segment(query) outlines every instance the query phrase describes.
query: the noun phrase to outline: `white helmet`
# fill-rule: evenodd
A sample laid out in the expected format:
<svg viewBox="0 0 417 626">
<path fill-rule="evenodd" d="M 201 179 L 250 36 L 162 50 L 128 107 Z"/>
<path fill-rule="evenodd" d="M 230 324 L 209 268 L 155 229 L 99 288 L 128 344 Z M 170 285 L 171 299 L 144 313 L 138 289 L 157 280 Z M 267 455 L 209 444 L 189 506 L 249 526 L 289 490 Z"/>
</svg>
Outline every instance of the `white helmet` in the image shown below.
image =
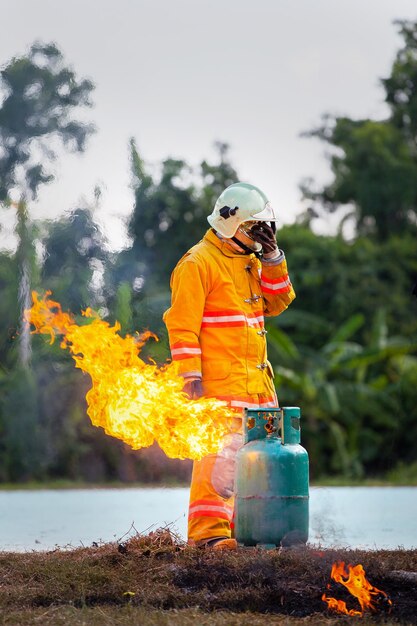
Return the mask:
<svg viewBox="0 0 417 626">
<path fill-rule="evenodd" d="M 246 183 L 235 183 L 226 188 L 221 194 L 217 200 L 212 213 L 207 219 L 210 225 L 225 238 L 232 238 L 243 222 L 254 221 L 275 222 L 279 219 L 264 193 L 260 189 L 253 185 Z"/>
</svg>

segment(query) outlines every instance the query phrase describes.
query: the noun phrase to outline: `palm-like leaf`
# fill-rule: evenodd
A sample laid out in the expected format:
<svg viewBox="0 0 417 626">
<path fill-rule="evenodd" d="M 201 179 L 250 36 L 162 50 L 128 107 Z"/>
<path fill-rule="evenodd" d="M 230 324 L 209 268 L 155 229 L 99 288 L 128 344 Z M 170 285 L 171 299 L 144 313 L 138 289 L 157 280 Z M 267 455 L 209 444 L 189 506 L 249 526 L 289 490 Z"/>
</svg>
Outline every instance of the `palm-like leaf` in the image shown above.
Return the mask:
<svg viewBox="0 0 417 626">
<path fill-rule="evenodd" d="M 353 340 L 357 332 L 364 325 L 364 317 L 359 314 L 351 317 L 337 329 L 330 332 L 328 341 L 318 350 L 302 345 L 296 345 L 281 328 L 275 327 L 269 329 L 270 351 L 282 404 L 290 402 L 301 405 L 306 419 L 305 424 L 307 445 L 311 446 L 322 457 L 313 459 L 313 467 L 317 466 L 319 472 L 340 471 L 347 475 L 361 475 L 363 468 L 361 460 L 372 460 L 379 450 L 384 432 L 396 432 L 396 424 L 393 418 L 396 405 L 395 397 L 400 372 L 407 372 L 407 377 L 414 376 L 417 383 L 417 358 L 413 355 L 417 350 L 417 342 L 412 342 L 403 337 L 388 337 L 384 314 L 377 312 L 374 319 L 368 343 L 364 345 Z M 332 446 L 329 452 L 326 435 L 320 440 L 319 433 L 324 429 L 330 436 Z"/>
</svg>

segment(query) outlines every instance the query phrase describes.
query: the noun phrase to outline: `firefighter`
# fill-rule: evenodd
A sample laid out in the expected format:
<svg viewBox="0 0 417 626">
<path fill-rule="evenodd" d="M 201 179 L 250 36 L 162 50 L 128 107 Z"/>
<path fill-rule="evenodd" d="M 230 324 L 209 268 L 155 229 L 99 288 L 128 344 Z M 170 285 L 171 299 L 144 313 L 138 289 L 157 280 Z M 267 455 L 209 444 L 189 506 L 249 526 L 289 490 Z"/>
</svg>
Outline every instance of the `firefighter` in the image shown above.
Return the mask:
<svg viewBox="0 0 417 626">
<path fill-rule="evenodd" d="M 168 330 L 172 359 L 178 363 L 180 375 L 184 377 L 184 390 L 193 400 L 202 396 L 224 399 L 236 412 L 236 419 L 220 453 L 208 456 L 194 463 L 191 485 L 188 524 L 189 544 L 222 549 L 234 549 L 237 543 L 232 537 L 234 470 L 236 452 L 242 443 L 241 422 L 243 408 L 276 407 L 278 403 L 273 382 L 273 370 L 267 358 L 265 316 L 276 316 L 283 312 L 295 297 L 288 273 L 284 253 L 278 248 L 275 235 L 276 214 L 264 193 L 258 187 L 245 183 L 236 183 L 226 188 L 219 197 L 208 220 L 211 227 L 202 239 L 182 257 L 172 273 L 171 282 L 172 297 L 171 306 L 163 316 Z"/>
</svg>

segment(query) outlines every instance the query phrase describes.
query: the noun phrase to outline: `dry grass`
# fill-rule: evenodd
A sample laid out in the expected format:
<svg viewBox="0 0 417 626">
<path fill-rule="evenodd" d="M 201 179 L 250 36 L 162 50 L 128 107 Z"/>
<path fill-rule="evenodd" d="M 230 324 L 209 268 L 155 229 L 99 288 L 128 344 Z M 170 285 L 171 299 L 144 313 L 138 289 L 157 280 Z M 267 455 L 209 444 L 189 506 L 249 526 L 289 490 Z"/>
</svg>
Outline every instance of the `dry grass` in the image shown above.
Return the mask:
<svg viewBox="0 0 417 626">
<path fill-rule="evenodd" d="M 333 624 L 359 623 L 363 626 L 377 623 L 394 624 L 417 624 L 417 588 L 415 580 L 393 575 L 395 571 L 417 572 L 417 551 L 364 551 L 303 549 L 265 552 L 254 549 L 244 549 L 224 554 L 187 547 L 166 529 L 144 536 L 137 536 L 122 544 L 111 544 L 67 551 L 58 550 L 46 553 L 0 553 L 0 624 L 67 624 L 97 624 L 186 625 L 192 624 L 220 626 L 270 624 Z M 372 584 L 388 593 L 394 604 L 389 615 L 383 602 L 378 613 L 360 620 L 329 615 L 321 598 L 328 582 L 331 565 L 336 560 L 354 564 L 362 563 Z M 354 602 L 343 589 L 333 587 L 331 593 L 354 607 Z"/>
<path fill-rule="evenodd" d="M 199 609 L 183 609 L 159 610 L 133 606 L 121 607 L 86 607 L 78 609 L 73 606 L 30 609 L 11 612 L 0 617 L 0 624 L 7 626 L 82 626 L 156 626 L 211 626 L 348 626 L 376 626 L 374 618 L 353 619 L 344 617 L 328 617 L 321 614 L 316 614 L 303 618 L 297 618 L 280 615 L 253 613 L 235 613 L 224 611 L 218 611 L 210 613 L 204 612 Z M 398 621 L 386 620 L 378 622 L 386 626 L 398 626 Z M 407 622 L 400 622 L 404 626 Z"/>
</svg>

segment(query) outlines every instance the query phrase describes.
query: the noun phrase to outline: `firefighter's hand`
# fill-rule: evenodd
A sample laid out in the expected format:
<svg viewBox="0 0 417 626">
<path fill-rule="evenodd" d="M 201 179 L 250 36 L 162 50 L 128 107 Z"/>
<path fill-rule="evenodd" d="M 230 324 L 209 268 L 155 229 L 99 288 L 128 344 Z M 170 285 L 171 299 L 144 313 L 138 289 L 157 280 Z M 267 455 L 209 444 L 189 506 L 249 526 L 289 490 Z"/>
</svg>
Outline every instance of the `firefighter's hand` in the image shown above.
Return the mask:
<svg viewBox="0 0 417 626">
<path fill-rule="evenodd" d="M 190 400 L 197 399 L 203 396 L 203 388 L 201 379 L 194 379 L 186 382 L 183 388 L 183 392 L 187 394 Z"/>
<path fill-rule="evenodd" d="M 257 222 L 251 229 L 251 237 L 256 241 L 262 245 L 263 252 L 267 254 L 275 253 L 278 248 L 274 230 L 270 225 L 264 222 Z"/>
</svg>

